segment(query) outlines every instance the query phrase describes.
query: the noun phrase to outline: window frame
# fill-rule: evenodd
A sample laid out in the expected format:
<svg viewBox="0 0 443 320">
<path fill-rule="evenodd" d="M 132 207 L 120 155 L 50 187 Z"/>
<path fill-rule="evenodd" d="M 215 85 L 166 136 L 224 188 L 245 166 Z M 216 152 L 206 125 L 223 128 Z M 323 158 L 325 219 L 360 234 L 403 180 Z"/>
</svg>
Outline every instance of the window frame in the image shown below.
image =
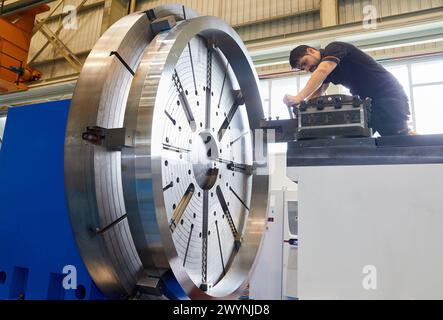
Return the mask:
<svg viewBox="0 0 443 320">
<path fill-rule="evenodd" d="M 410 99 L 409 103 L 411 111 L 411 121 L 412 129 L 417 133 L 417 116 L 415 100 L 414 93 L 414 89 L 417 87 L 429 86 L 439 84 L 443 84 L 443 81 L 422 83 L 418 84 L 414 84 L 413 82 L 412 65 L 416 64 L 443 60 L 443 54 L 437 54 L 435 55 L 410 58 L 404 58 L 396 60 L 389 60 L 379 61 L 384 67 L 399 66 L 407 66 L 408 75 L 409 87 L 404 89 L 408 91 Z"/>
</svg>

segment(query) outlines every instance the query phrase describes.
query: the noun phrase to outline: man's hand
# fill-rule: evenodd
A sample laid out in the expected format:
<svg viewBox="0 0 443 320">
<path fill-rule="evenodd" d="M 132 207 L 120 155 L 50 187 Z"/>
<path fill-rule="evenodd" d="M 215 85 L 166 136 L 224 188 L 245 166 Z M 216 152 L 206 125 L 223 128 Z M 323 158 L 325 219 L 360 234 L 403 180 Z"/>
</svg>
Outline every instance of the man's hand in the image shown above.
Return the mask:
<svg viewBox="0 0 443 320">
<path fill-rule="evenodd" d="M 288 101 L 290 100 L 299 104 L 306 99 L 310 99 L 311 96 L 315 94 L 320 90 L 322 93 L 322 87 L 327 85 L 323 83 L 327 79 L 328 75 L 332 73 L 337 66 L 337 63 L 328 61 L 322 61 L 318 66 L 308 81 L 304 89 L 298 92 L 296 97 L 289 96 Z"/>
<path fill-rule="evenodd" d="M 303 98 L 299 96 L 285 95 L 283 102 L 288 106 L 297 106 L 301 104 L 304 99 Z"/>
</svg>

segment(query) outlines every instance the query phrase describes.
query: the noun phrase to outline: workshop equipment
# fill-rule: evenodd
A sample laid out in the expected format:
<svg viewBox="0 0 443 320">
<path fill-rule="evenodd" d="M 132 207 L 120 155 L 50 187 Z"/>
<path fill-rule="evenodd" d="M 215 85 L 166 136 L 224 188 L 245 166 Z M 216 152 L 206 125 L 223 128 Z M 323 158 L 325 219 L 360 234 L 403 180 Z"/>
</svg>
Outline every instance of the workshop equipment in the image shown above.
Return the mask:
<svg viewBox="0 0 443 320">
<path fill-rule="evenodd" d="M 63 102 L 58 107 L 45 104 L 31 107 L 15 107 L 8 116 L 0 161 L 10 174 L 0 173 L 2 185 L 12 201 L 1 202 L 0 248 L 7 255 L 0 255 L 0 299 L 114 299 L 155 298 L 190 299 L 237 298 L 243 295 L 257 256 L 265 227 L 268 186 L 267 159 L 256 159 L 253 154 L 254 130 L 259 128 L 263 112 L 256 73 L 240 37 L 225 22 L 213 17 L 200 17 L 190 9 L 177 5 L 167 5 L 125 16 L 102 35 L 86 60 L 71 101 Z M 67 291 L 62 285 L 65 265 L 76 267 L 80 290 Z M 30 183 L 24 183 L 14 175 L 14 163 L 27 168 L 23 175 L 36 170 L 40 174 Z M 15 146 L 25 136 L 32 138 L 33 157 L 22 157 L 16 150 L 27 151 Z M 43 201 L 17 201 L 39 183 L 33 199 L 40 197 Z M 59 169 L 64 141 L 64 189 Z M 29 187 L 21 195 L 17 181 Z M 30 243 L 26 232 L 36 239 Z M 33 236 L 42 232 L 44 237 Z M 53 117 L 46 115 L 53 110 Z"/>
<path fill-rule="evenodd" d="M 32 36 L 32 32 L 34 25 L 35 15 L 49 10 L 49 7 L 45 4 L 25 10 L 22 10 L 0 16 L 0 93 L 18 91 L 27 89 L 26 83 L 40 79 L 42 75 L 39 71 L 29 67 L 27 63 L 30 44 Z"/>
<path fill-rule="evenodd" d="M 201 17 L 183 6 L 164 6 L 124 17 L 110 28 L 97 43 L 86 60 L 74 93 L 67 126 L 65 150 L 65 173 L 66 189 L 72 227 L 83 259 L 92 278 L 105 296 L 129 296 L 135 291 L 157 291 L 162 276 L 170 269 L 189 298 L 239 297 L 246 284 L 260 245 L 265 225 L 268 183 L 266 160 L 253 159 L 253 129 L 259 129 L 263 114 L 258 82 L 254 67 L 240 38 L 225 22 L 213 17 Z"/>
<path fill-rule="evenodd" d="M 372 131 L 369 127 L 371 102 L 371 98 L 362 99 L 357 96 L 335 95 L 321 96 L 307 101 L 303 101 L 299 107 L 295 109 L 296 115 L 298 122 L 297 139 L 304 139 L 334 137 L 371 137 Z"/>
<path fill-rule="evenodd" d="M 443 299 L 443 277 L 440 271 L 443 267 L 442 235 L 443 217 L 442 213 L 443 201 L 441 196 L 443 169 L 443 135 L 363 137 L 343 137 L 331 131 L 331 137 L 297 140 L 297 126 L 291 126 L 289 120 L 264 121 L 264 127 L 277 130 L 276 143 L 287 142 L 287 152 L 274 167 L 274 172 L 271 176 L 271 195 L 279 196 L 279 201 L 270 202 L 270 210 L 280 210 L 273 215 L 285 215 L 282 226 L 268 222 L 267 241 L 281 244 L 283 264 L 280 270 L 259 268 L 252 278 L 251 291 L 258 297 L 270 299 L 292 298 L 305 299 Z M 272 296 L 256 291 L 264 285 L 259 281 L 268 276 L 268 282 L 279 281 L 283 284 L 272 292 Z M 290 227 L 290 201 L 296 208 L 297 228 L 288 234 Z M 275 254 L 276 248 L 265 245 L 262 254 L 266 256 Z M 297 192 L 293 198 L 287 191 L 291 189 Z M 287 177 L 294 183 L 288 184 Z"/>
</svg>

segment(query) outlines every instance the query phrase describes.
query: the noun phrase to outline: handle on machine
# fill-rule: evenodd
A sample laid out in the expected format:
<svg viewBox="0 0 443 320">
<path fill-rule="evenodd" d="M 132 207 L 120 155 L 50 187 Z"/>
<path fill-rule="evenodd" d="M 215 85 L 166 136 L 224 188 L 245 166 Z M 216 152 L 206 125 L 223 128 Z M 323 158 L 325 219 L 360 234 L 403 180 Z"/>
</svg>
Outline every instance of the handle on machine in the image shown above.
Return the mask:
<svg viewBox="0 0 443 320">
<path fill-rule="evenodd" d="M 290 105 L 287 106 L 290 118 L 290 119 L 294 119 L 295 117 L 294 113 L 294 109 L 292 109 L 296 107 L 297 106 L 293 105 L 288 106 Z"/>
</svg>

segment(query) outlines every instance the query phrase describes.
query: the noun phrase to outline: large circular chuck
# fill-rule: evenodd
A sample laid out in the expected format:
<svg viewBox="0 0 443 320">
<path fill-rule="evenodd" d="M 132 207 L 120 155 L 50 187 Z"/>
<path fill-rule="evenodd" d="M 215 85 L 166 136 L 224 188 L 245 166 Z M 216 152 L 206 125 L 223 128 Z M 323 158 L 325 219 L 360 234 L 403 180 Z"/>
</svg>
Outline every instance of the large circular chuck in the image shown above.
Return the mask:
<svg viewBox="0 0 443 320">
<path fill-rule="evenodd" d="M 253 136 L 263 114 L 257 79 L 254 68 L 238 35 L 225 22 L 213 17 L 200 17 L 182 6 L 167 6 L 125 17 L 111 27 L 101 38 L 86 61 L 75 90 L 69 116 L 65 147 L 65 175 L 70 215 L 76 239 L 83 258 L 92 277 L 101 290 L 110 297 L 129 297 L 140 288 L 172 274 L 189 298 L 236 298 L 241 294 L 258 253 L 265 226 L 268 186 L 266 159 L 255 157 Z"/>
</svg>

